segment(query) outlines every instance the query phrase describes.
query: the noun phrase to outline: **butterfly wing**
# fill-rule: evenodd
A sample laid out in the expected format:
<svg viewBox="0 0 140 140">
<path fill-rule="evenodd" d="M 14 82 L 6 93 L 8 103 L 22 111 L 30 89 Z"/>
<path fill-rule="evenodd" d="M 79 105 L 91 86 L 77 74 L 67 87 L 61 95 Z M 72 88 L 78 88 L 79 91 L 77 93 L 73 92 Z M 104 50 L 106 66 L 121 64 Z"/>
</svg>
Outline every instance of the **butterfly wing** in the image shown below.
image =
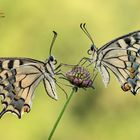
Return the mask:
<svg viewBox="0 0 140 140">
<path fill-rule="evenodd" d="M 43 62 L 29 58 L 17 58 L 19 57 L 15 58 L 17 57 L 11 57 L 13 58 L 9 57 L 5 58 L 0 57 L 0 70 L 4 70 L 4 69 L 8 70 L 18 67 L 22 65 L 31 63 L 36 64 L 45 64 Z"/>
<path fill-rule="evenodd" d="M 1 113 L 0 112 L 0 117 L 1 117 L 7 112 L 11 112 L 15 114 L 20 118 L 24 111 L 25 112 L 29 112 L 31 108 L 33 94 L 36 88 L 39 83 L 43 78 L 43 76 L 39 69 L 42 65 L 38 63 L 38 64 L 31 62 L 25 63 L 17 67 L 13 67 L 12 69 L 7 69 L 6 63 L 7 61 L 11 62 L 11 58 L 10 60 L 3 60 L 2 64 L 2 70 L 0 74 L 0 95 L 4 96 L 3 97 L 2 102 L 3 105 L 4 103 L 4 107 Z M 3 66 L 3 63 L 4 64 L 6 65 Z"/>
<path fill-rule="evenodd" d="M 53 78 L 49 76 L 48 77 L 43 79 L 45 89 L 48 95 L 52 98 L 56 100 L 58 99 L 56 92 L 55 82 Z"/>
<path fill-rule="evenodd" d="M 45 65 L 46 71 L 48 71 L 44 73 L 44 77 L 43 81 L 45 89 L 48 95 L 52 98 L 56 100 L 58 99 L 56 92 L 56 89 L 55 84 L 56 86 L 55 72 L 54 74 L 55 65 L 50 62 L 47 62 Z"/>
<path fill-rule="evenodd" d="M 45 65 L 43 62 L 36 60 L 28 58 L 0 58 L 0 71 L 5 70 L 10 70 L 14 68 L 20 67 L 22 65 L 33 65 L 37 68 L 43 70 L 41 71 L 44 75 L 44 81 L 43 79 L 45 89 L 48 95 L 52 98 L 56 100 L 58 99 L 56 92 L 55 85 L 54 70 L 54 65 L 48 62 Z M 44 70 L 44 66 L 46 67 Z"/>
<path fill-rule="evenodd" d="M 121 85 L 124 91 L 131 90 L 132 93 L 135 94 L 137 93 L 140 87 L 140 67 L 139 69 L 140 61 L 140 31 L 137 31 L 118 38 L 108 43 L 99 49 L 97 53 L 98 54 L 97 63 L 97 67 L 99 70 L 102 76 L 105 86 L 109 83 L 110 77 L 109 73 L 107 69 L 108 68 L 114 73 Z"/>
</svg>

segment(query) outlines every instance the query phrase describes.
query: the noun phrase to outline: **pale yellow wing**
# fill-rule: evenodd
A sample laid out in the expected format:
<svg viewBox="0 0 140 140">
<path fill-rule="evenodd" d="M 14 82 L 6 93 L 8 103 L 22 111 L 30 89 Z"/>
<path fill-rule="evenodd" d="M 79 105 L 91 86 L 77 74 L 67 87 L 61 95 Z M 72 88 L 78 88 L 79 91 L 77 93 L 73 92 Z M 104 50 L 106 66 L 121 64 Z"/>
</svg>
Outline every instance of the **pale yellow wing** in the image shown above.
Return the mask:
<svg viewBox="0 0 140 140">
<path fill-rule="evenodd" d="M 42 79 L 43 77 L 41 72 L 33 65 L 23 65 L 21 66 L 16 68 L 9 71 L 10 70 L 3 70 L 0 74 L 1 79 L 0 82 L 0 93 L 3 97 L 2 102 L 3 105 L 4 103 L 4 107 L 1 113 L 0 112 L 0 117 L 1 117 L 7 112 L 11 112 L 15 114 L 20 118 L 23 113 L 24 112 L 29 112 L 31 108 L 33 94 L 37 86 Z"/>
</svg>

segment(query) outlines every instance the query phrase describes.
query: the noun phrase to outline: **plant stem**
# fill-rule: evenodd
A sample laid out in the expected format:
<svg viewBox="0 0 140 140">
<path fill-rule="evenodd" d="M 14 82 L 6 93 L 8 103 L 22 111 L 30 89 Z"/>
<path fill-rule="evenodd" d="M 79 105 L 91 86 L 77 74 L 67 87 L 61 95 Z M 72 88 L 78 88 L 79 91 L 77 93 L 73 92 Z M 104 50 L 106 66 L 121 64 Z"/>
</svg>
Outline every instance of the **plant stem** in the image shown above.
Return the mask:
<svg viewBox="0 0 140 140">
<path fill-rule="evenodd" d="M 74 87 L 72 90 L 72 91 L 66 102 L 63 107 L 54 125 L 52 130 L 51 131 L 50 136 L 49 134 L 48 140 L 51 140 L 52 137 L 56 129 L 56 128 L 58 125 L 66 109 L 66 108 L 68 105 L 75 91 L 76 93 L 77 89 Z"/>
</svg>

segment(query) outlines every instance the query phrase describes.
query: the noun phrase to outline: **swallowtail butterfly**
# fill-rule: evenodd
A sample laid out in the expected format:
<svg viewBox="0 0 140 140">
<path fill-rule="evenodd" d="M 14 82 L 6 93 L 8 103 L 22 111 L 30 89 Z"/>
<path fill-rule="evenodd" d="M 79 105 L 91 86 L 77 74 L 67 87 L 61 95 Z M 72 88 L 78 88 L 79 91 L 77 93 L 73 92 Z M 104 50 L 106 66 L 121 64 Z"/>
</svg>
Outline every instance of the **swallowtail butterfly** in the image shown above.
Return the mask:
<svg viewBox="0 0 140 140">
<path fill-rule="evenodd" d="M 91 40 L 92 44 L 89 50 L 88 49 L 88 54 L 90 54 L 92 59 L 84 57 L 80 62 L 85 59 L 86 61 L 90 61 L 94 66 L 94 67 L 96 70 L 97 68 L 101 75 L 105 86 L 107 86 L 110 80 L 110 74 L 108 70 L 109 69 L 112 71 L 117 78 L 120 84 L 121 84 L 121 88 L 125 91 L 130 91 L 135 95 L 138 91 L 140 88 L 140 31 L 136 31 L 117 38 L 104 45 L 99 49 L 96 48 L 90 34 L 89 33 L 85 27 L 85 22 L 84 24 L 80 24 L 80 26 L 81 28 L 88 37 Z"/>
<path fill-rule="evenodd" d="M 57 100 L 57 96 L 55 86 L 55 65 L 57 61 L 55 59 L 51 54 L 52 48 L 57 35 L 57 33 L 53 31 L 54 35 L 50 48 L 49 58 L 44 62 L 41 61 L 28 58 L 0 58 L 0 96 L 1 94 L 3 98 L 1 101 L 4 106 L 3 110 L 1 111 L 0 116 L 1 118 L 6 112 L 10 112 L 15 114 L 20 118 L 23 113 L 26 112 L 28 113 L 31 110 L 32 100 L 35 90 L 39 83 L 43 80 L 44 86 L 48 95 L 52 98 L 56 100 Z"/>
</svg>

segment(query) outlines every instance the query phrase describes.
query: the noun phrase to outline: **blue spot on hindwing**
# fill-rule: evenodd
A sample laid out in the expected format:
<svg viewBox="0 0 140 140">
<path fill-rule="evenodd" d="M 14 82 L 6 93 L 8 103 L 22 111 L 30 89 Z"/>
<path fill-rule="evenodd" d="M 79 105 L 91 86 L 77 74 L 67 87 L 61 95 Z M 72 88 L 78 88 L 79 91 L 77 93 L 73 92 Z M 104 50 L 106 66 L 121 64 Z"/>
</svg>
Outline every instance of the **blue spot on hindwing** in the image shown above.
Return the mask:
<svg viewBox="0 0 140 140">
<path fill-rule="evenodd" d="M 139 64 L 135 62 L 134 61 L 132 68 L 133 66 L 134 70 L 138 70 Z"/>
<path fill-rule="evenodd" d="M 140 47 L 137 52 L 138 56 L 140 56 Z"/>
<path fill-rule="evenodd" d="M 135 89 L 136 85 L 136 83 L 138 79 L 136 76 L 134 79 L 129 78 L 127 79 L 128 83 L 130 83 L 133 89 Z"/>
</svg>

